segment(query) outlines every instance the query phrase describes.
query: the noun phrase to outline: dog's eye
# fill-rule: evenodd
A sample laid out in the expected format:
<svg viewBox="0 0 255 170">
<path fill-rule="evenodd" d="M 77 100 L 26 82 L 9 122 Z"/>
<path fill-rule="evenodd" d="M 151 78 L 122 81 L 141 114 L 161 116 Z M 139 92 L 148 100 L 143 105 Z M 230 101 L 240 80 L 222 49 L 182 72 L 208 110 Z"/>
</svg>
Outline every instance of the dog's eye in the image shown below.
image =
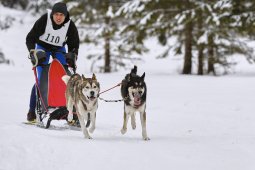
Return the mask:
<svg viewBox="0 0 255 170">
<path fill-rule="evenodd" d="M 97 88 L 96 84 L 95 86 L 94 84 L 93 88 Z"/>
<path fill-rule="evenodd" d="M 89 86 L 84 87 L 87 89 L 89 89 Z"/>
</svg>

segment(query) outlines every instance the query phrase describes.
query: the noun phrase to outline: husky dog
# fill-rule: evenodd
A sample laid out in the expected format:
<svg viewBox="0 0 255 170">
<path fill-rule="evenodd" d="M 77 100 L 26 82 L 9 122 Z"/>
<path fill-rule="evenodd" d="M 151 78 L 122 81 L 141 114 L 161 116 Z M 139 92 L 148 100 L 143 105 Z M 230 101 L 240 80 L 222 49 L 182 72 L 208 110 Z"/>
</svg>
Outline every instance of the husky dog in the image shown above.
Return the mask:
<svg viewBox="0 0 255 170">
<path fill-rule="evenodd" d="M 92 124 L 89 130 L 90 133 L 93 133 L 95 129 L 96 113 L 98 106 L 98 97 L 100 89 L 100 85 L 96 78 L 95 74 L 93 74 L 92 78 L 86 78 L 82 75 L 81 77 L 79 74 L 75 74 L 71 76 L 72 77 L 66 75 L 62 77 L 62 79 L 67 85 L 66 91 L 65 96 L 66 94 L 66 102 L 68 112 L 69 110 L 68 117 L 68 121 L 72 121 L 73 117 L 73 107 L 75 107 L 78 118 L 85 138 L 92 139 L 92 138 L 89 134 L 87 129 L 90 125 L 90 121 Z M 85 124 L 86 121 L 86 126 Z"/>
<path fill-rule="evenodd" d="M 144 80 L 145 76 L 144 72 L 142 76 L 137 76 L 137 66 L 134 66 L 130 73 L 125 76 L 125 79 L 122 80 L 121 87 L 121 93 L 122 97 L 124 100 L 124 117 L 123 126 L 121 130 L 121 134 L 125 134 L 127 130 L 127 125 L 130 115 L 131 117 L 131 125 L 134 130 L 136 127 L 135 113 L 140 111 L 140 116 L 142 128 L 142 136 L 144 140 L 150 140 L 148 136 L 147 137 L 146 124 L 146 111 L 145 113 L 146 105 L 146 95 L 147 91 L 146 84 Z"/>
</svg>

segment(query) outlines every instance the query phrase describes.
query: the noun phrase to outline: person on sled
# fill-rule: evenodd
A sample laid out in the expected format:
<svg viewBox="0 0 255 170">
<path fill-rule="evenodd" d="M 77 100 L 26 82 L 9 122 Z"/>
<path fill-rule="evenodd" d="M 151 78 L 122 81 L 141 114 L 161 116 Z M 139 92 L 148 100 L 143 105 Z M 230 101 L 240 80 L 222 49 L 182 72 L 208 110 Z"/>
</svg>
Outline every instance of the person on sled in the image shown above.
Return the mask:
<svg viewBox="0 0 255 170">
<path fill-rule="evenodd" d="M 74 23 L 69 17 L 69 12 L 68 12 L 66 4 L 62 2 L 58 2 L 53 6 L 52 10 L 48 10 L 48 12 L 40 17 L 35 23 L 31 30 L 27 35 L 26 40 L 26 44 L 28 49 L 30 53 L 30 58 L 34 58 L 35 53 L 38 52 L 38 58 L 36 62 L 32 60 L 32 64 L 36 67 L 38 75 L 38 79 L 40 82 L 40 75 L 42 71 L 42 67 L 39 65 L 49 64 L 50 55 L 55 52 L 55 56 L 58 61 L 63 65 L 68 65 L 74 68 L 76 63 L 72 62 L 66 61 L 67 56 L 76 58 L 70 61 L 74 61 L 77 59 L 79 46 L 79 37 L 77 28 Z M 36 117 L 35 111 L 36 107 L 36 88 L 35 84 L 32 88 L 30 99 L 29 108 L 27 115 L 27 121 L 35 121 Z M 68 48 L 68 52 L 65 56 L 66 51 L 65 46 L 66 44 Z M 39 52 L 41 52 L 41 55 L 39 55 Z"/>
</svg>

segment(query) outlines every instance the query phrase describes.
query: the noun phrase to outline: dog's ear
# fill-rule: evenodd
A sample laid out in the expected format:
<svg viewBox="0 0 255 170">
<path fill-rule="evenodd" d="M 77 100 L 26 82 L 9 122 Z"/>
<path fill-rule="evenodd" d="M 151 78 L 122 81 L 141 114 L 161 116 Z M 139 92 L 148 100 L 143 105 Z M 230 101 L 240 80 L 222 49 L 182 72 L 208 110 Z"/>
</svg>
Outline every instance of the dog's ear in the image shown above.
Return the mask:
<svg viewBox="0 0 255 170">
<path fill-rule="evenodd" d="M 133 80 L 135 76 L 135 74 L 131 73 L 129 76 L 129 81 Z"/>
<path fill-rule="evenodd" d="M 92 79 L 93 80 L 97 80 L 95 74 L 93 72 Z"/>
<path fill-rule="evenodd" d="M 141 77 L 144 81 L 145 76 L 145 71 Z"/>
<path fill-rule="evenodd" d="M 84 75 L 82 73 L 82 80 L 85 81 L 86 79 Z"/>
<path fill-rule="evenodd" d="M 131 71 L 131 74 L 135 74 L 136 76 L 137 72 L 137 66 L 135 64 L 134 67 Z"/>
</svg>

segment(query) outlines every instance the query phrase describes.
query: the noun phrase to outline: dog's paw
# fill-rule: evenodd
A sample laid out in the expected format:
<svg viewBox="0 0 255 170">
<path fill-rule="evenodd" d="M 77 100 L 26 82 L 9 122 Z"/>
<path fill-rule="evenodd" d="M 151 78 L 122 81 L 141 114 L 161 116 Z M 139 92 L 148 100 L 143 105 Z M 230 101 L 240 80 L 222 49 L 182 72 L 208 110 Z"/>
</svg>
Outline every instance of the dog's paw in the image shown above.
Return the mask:
<svg viewBox="0 0 255 170">
<path fill-rule="evenodd" d="M 73 119 L 73 114 L 68 114 L 68 120 L 70 123 Z"/>
<path fill-rule="evenodd" d="M 122 127 L 121 132 L 123 134 L 125 134 L 127 131 L 127 129 L 123 129 Z"/>
<path fill-rule="evenodd" d="M 85 136 L 86 139 L 94 139 L 90 136 Z"/>
<path fill-rule="evenodd" d="M 150 138 L 148 137 L 144 137 L 142 138 L 146 141 L 150 140 Z"/>
</svg>

